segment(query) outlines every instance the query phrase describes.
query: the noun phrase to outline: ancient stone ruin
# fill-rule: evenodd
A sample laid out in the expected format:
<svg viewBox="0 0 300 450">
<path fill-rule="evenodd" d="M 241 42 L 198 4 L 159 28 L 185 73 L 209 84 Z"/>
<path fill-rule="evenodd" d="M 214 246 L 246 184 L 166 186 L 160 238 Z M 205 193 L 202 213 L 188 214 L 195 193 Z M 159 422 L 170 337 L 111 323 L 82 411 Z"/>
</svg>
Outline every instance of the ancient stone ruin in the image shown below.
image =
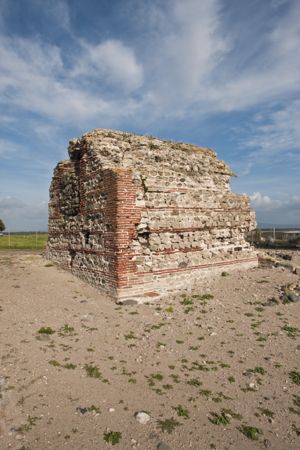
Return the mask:
<svg viewBox="0 0 300 450">
<path fill-rule="evenodd" d="M 59 162 L 55 170 L 50 190 L 49 217 L 49 236 L 47 248 L 47 257 L 98 288 L 118 301 L 147 301 L 183 290 L 196 288 L 202 277 L 236 268 L 249 268 L 257 265 L 257 257 L 244 235 L 255 226 L 255 213 L 249 209 L 249 200 L 247 196 L 234 194 L 230 190 L 230 178 L 233 174 L 227 165 L 218 159 L 212 150 L 191 145 L 160 140 L 152 137 L 140 136 L 103 129 L 97 129 L 71 142 L 69 146 L 69 160 Z"/>
</svg>

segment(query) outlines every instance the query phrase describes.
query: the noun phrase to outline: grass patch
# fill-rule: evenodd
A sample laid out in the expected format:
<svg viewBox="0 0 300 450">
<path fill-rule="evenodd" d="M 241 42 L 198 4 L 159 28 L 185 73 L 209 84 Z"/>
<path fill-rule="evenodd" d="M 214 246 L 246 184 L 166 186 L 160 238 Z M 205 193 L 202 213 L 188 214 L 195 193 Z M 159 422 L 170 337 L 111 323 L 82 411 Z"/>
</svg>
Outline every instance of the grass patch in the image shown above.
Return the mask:
<svg viewBox="0 0 300 450">
<path fill-rule="evenodd" d="M 117 431 L 110 431 L 104 433 L 104 440 L 108 443 L 112 443 L 110 444 L 115 445 L 119 443 L 122 437 L 122 433 Z"/>
<path fill-rule="evenodd" d="M 203 383 L 197 379 L 195 378 L 193 378 L 189 380 L 186 382 L 189 386 L 190 385 L 197 387 L 201 386 Z"/>
<path fill-rule="evenodd" d="M 266 408 L 260 408 L 259 406 L 258 410 L 262 413 L 261 414 L 267 417 L 274 418 L 274 412 Z"/>
<path fill-rule="evenodd" d="M 291 379 L 296 385 L 300 385 L 300 372 L 298 371 L 293 371 L 289 372 L 289 375 Z"/>
<path fill-rule="evenodd" d="M 222 411 L 224 413 L 227 415 L 231 416 L 234 419 L 238 420 L 242 420 L 242 418 L 243 418 L 241 414 L 237 413 L 234 411 L 228 408 L 223 408 Z"/>
<path fill-rule="evenodd" d="M 158 420 L 158 427 L 162 430 L 160 431 L 166 432 L 170 434 L 177 426 L 182 425 L 172 417 L 173 418 L 162 420 Z"/>
<path fill-rule="evenodd" d="M 258 440 L 260 434 L 262 434 L 262 431 L 256 427 L 245 425 L 241 425 L 238 429 L 241 433 L 249 439 L 252 440 Z"/>
<path fill-rule="evenodd" d="M 200 300 L 209 300 L 214 298 L 215 297 L 211 294 L 207 293 L 208 294 L 204 294 L 200 296 Z"/>
<path fill-rule="evenodd" d="M 150 374 L 150 378 L 153 379 L 160 381 L 162 381 L 164 377 L 163 376 L 162 374 L 158 373 L 154 374 Z"/>
<path fill-rule="evenodd" d="M 102 379 L 102 375 L 97 366 L 93 366 L 88 364 L 85 364 L 84 368 L 85 368 L 87 376 L 93 378 Z"/>
<path fill-rule="evenodd" d="M 49 364 L 55 367 L 62 367 L 62 368 L 74 370 L 77 366 L 76 364 L 70 363 L 61 364 L 56 360 L 51 360 L 50 359 Z"/>
<path fill-rule="evenodd" d="M 295 327 L 290 327 L 292 326 L 285 325 L 282 329 L 287 332 L 288 337 L 293 338 L 294 338 L 298 335 L 299 331 L 299 329 Z"/>
<path fill-rule="evenodd" d="M 67 363 L 61 366 L 64 368 L 73 370 L 78 366 L 75 364 L 71 363 Z"/>
<path fill-rule="evenodd" d="M 257 366 L 253 369 L 247 369 L 245 373 L 247 374 L 252 373 L 257 373 L 261 375 L 265 375 L 267 372 L 263 367 Z"/>
<path fill-rule="evenodd" d="M 294 395 L 293 398 L 293 404 L 298 407 L 300 408 L 300 396 Z"/>
<path fill-rule="evenodd" d="M 27 418 L 27 422 L 16 429 L 16 431 L 20 432 L 21 433 L 27 432 L 31 430 L 33 426 L 35 426 L 37 422 L 38 419 L 39 421 L 39 418 L 35 416 L 32 416 L 28 415 Z"/>
<path fill-rule="evenodd" d="M 188 297 L 185 297 L 180 303 L 183 305 L 193 305 L 193 303 L 194 303 L 192 299 Z"/>
<path fill-rule="evenodd" d="M 74 327 L 70 326 L 67 324 L 66 324 L 60 328 L 59 332 L 58 332 L 60 336 L 69 336 L 74 334 Z"/>
<path fill-rule="evenodd" d="M 137 339 L 137 338 L 131 330 L 129 333 L 124 335 L 125 340 L 136 339 Z"/>
<path fill-rule="evenodd" d="M 50 327 L 41 327 L 38 331 L 39 334 L 43 334 L 50 335 L 54 334 L 56 332 Z"/>
<path fill-rule="evenodd" d="M 223 411 L 222 410 L 220 414 L 214 412 L 210 412 L 211 416 L 213 416 L 208 419 L 214 424 L 217 425 L 228 425 L 230 422 L 230 418 L 228 414 L 227 414 Z"/>
<path fill-rule="evenodd" d="M 51 360 L 50 359 L 49 364 L 55 367 L 59 367 L 62 365 L 56 360 Z"/>
<path fill-rule="evenodd" d="M 15 234 L 5 235 L 0 237 L 0 250 L 16 249 L 37 250 L 44 249 L 46 245 L 47 241 L 48 235 L 47 233 L 30 233 L 26 234 Z"/>
<path fill-rule="evenodd" d="M 176 406 L 178 407 L 173 407 L 173 409 L 178 413 L 176 414 L 180 417 L 189 418 L 189 413 L 188 409 L 185 408 L 181 405 Z"/>
</svg>

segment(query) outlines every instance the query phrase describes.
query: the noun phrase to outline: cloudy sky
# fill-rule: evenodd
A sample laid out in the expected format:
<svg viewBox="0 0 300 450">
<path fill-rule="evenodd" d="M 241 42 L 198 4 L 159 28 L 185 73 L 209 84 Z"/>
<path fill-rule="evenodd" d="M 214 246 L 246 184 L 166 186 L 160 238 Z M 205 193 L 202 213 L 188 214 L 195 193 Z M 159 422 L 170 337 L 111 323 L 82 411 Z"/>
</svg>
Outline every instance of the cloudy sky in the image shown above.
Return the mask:
<svg viewBox="0 0 300 450">
<path fill-rule="evenodd" d="M 281 225 L 300 225 L 300 0 L 22 0 L 0 0 L 0 216 L 10 230 L 46 230 L 48 189 L 54 165 L 67 156 L 67 142 L 71 139 L 97 127 L 113 128 L 206 146 L 216 149 L 219 157 L 229 163 L 239 177 L 232 181 L 232 190 L 250 195 L 260 224 Z"/>
</svg>

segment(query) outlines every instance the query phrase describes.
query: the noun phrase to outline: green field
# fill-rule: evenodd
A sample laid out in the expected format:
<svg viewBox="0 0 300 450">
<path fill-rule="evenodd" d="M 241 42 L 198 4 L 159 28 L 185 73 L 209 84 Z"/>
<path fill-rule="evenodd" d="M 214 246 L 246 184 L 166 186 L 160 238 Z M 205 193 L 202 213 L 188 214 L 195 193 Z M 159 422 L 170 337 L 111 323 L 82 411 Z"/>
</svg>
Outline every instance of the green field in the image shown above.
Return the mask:
<svg viewBox="0 0 300 450">
<path fill-rule="evenodd" d="M 20 250 L 24 249 L 25 250 L 39 250 L 44 249 L 47 241 L 48 235 L 47 233 L 29 233 L 24 234 L 20 233 L 21 234 L 16 234 L 6 235 L 0 236 L 0 250 L 18 249 Z"/>
</svg>

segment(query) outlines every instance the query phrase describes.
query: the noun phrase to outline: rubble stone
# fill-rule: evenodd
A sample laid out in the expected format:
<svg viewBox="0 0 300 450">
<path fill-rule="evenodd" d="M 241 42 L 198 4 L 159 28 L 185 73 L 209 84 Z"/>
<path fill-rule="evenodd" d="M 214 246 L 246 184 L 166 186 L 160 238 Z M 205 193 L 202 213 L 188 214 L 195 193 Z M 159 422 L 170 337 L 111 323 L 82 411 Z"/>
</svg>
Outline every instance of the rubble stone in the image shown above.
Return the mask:
<svg viewBox="0 0 300 450">
<path fill-rule="evenodd" d="M 143 136 L 103 129 L 97 129 L 69 142 L 69 160 L 59 162 L 55 169 L 50 189 L 49 216 L 49 235 L 46 254 L 48 258 L 92 284 L 118 301 L 135 300 L 139 302 L 157 299 L 188 287 L 195 288 L 200 279 L 213 273 L 236 268 L 248 268 L 257 266 L 257 256 L 245 238 L 246 233 L 256 227 L 255 214 L 249 207 L 249 197 L 230 192 L 230 177 L 234 175 L 228 166 L 216 157 L 216 153 L 210 149 Z"/>
</svg>

